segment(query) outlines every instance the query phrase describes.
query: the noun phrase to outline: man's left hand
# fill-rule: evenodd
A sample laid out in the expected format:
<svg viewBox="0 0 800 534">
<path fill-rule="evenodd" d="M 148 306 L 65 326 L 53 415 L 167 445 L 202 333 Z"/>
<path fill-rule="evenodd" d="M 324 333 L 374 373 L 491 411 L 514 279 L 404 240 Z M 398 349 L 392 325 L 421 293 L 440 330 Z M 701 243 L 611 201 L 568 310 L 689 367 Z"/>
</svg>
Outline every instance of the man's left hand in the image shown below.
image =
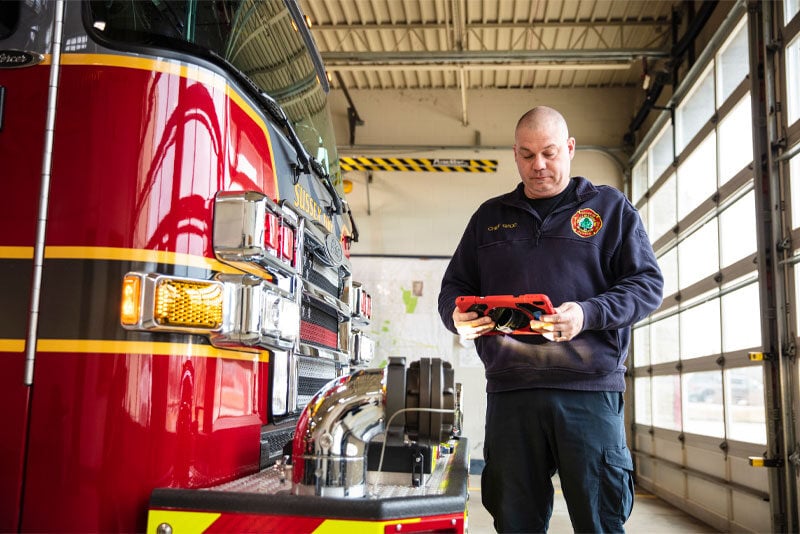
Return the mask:
<svg viewBox="0 0 800 534">
<path fill-rule="evenodd" d="M 539 320 L 531 320 L 530 325 L 532 330 L 541 334 L 547 338 L 557 342 L 568 341 L 578 335 L 583 329 L 584 316 L 582 308 L 575 302 L 567 302 L 553 309 L 557 313 L 541 316 Z"/>
</svg>

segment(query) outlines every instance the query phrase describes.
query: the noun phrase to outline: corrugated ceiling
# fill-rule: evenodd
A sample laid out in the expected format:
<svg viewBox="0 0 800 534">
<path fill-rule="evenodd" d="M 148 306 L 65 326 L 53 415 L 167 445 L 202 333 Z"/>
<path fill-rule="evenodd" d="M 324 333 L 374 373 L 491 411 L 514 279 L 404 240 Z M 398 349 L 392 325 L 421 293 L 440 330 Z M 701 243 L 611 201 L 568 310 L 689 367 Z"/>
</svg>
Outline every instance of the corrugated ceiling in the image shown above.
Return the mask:
<svg viewBox="0 0 800 534">
<path fill-rule="evenodd" d="M 641 85 L 645 69 L 653 69 L 668 57 L 671 44 L 673 2 L 648 0 L 299 0 L 310 21 L 312 32 L 322 53 L 333 87 L 352 89 L 443 89 L 619 87 Z"/>
</svg>

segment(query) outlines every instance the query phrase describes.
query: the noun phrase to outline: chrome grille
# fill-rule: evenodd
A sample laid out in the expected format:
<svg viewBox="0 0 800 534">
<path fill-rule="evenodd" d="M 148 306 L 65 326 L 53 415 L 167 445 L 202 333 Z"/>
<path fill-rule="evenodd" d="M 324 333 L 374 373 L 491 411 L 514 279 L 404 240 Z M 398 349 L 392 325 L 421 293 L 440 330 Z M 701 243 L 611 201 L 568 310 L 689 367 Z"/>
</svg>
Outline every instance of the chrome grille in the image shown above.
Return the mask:
<svg viewBox="0 0 800 534">
<path fill-rule="evenodd" d="M 298 409 L 304 407 L 318 391 L 330 381 L 337 377 L 336 366 L 334 361 L 316 357 L 310 357 L 298 356 L 298 384 L 297 405 Z"/>
<path fill-rule="evenodd" d="M 303 264 L 304 277 L 321 290 L 336 298 L 340 298 L 339 275 L 338 269 L 325 264 L 311 252 L 308 252 Z"/>
<path fill-rule="evenodd" d="M 335 311 L 326 307 L 318 306 L 316 302 L 309 299 L 302 302 L 300 333 L 301 342 L 337 350 L 339 349 L 339 342 L 338 335 L 339 327 L 338 318 Z"/>
<path fill-rule="evenodd" d="M 261 450 L 261 455 L 260 464 L 262 468 L 273 463 L 277 460 L 281 458 L 283 454 L 284 446 L 293 439 L 295 432 L 295 428 L 293 424 L 289 428 L 279 429 L 272 429 L 268 430 L 262 429 L 260 442 Z"/>
</svg>

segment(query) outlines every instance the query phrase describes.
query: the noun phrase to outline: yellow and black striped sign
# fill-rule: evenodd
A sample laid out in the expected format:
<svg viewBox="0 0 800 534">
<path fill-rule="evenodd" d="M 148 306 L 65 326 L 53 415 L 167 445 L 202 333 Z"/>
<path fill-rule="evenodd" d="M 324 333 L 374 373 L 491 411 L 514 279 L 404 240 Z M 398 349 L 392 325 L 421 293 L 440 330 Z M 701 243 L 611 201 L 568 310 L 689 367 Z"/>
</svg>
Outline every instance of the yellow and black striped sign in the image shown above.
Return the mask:
<svg viewBox="0 0 800 534">
<path fill-rule="evenodd" d="M 430 172 L 497 172 L 497 160 L 442 158 L 406 158 L 384 157 L 340 157 L 340 166 L 343 171 L 393 171 Z"/>
</svg>

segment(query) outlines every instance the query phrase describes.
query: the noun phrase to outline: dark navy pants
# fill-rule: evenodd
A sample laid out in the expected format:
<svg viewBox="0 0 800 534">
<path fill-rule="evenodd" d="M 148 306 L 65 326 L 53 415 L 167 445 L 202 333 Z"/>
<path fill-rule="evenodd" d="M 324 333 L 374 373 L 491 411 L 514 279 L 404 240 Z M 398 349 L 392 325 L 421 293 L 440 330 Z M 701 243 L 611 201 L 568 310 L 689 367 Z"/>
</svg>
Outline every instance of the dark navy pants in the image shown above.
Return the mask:
<svg viewBox="0 0 800 534">
<path fill-rule="evenodd" d="M 622 392 L 594 392 L 551 389 L 529 389 L 488 394 L 484 454 L 485 465 L 482 475 L 482 502 L 494 519 L 494 525 L 498 532 L 547 532 L 553 506 L 553 475 L 558 472 L 573 528 L 578 533 L 610 533 L 624 532 L 623 524 L 629 516 L 633 505 L 633 466 L 630 453 L 626 445 Z"/>
</svg>

